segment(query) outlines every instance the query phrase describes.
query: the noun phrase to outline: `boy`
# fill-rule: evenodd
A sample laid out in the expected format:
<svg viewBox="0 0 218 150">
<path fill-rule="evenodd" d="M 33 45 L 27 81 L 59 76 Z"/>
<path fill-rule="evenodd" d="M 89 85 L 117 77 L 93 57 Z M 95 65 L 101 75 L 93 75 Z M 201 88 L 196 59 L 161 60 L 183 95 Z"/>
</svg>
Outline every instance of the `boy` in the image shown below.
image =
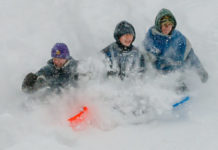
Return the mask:
<svg viewBox="0 0 218 150">
<path fill-rule="evenodd" d="M 107 74 L 107 76 L 117 76 L 121 78 L 122 80 L 126 76 L 131 73 L 144 72 L 145 68 L 145 62 L 144 57 L 135 46 L 131 45 L 134 41 L 136 36 L 134 27 L 131 24 L 126 21 L 120 21 L 122 22 L 118 23 L 115 29 L 114 33 L 114 37 L 116 41 L 108 46 L 102 50 L 102 52 L 105 56 L 106 60 Z"/>
<path fill-rule="evenodd" d="M 56 43 L 53 47 L 51 51 L 51 55 L 52 59 L 50 59 L 47 63 L 47 65 L 40 69 L 38 72 L 34 73 L 29 73 L 25 78 L 22 85 L 22 89 L 24 92 L 31 93 L 35 92 L 40 89 L 44 87 L 49 87 L 52 91 L 55 90 L 59 90 L 60 92 L 60 89 L 70 85 L 75 86 L 76 86 L 77 74 L 77 66 L 78 62 L 71 57 L 68 48 L 66 44 L 62 43 Z"/>
<path fill-rule="evenodd" d="M 166 9 L 161 9 L 156 17 L 155 21 L 155 25 L 151 27 L 146 35 L 144 42 L 144 46 L 146 51 L 147 51 L 151 61 L 154 67 L 155 68 L 159 71 L 165 73 L 182 69 L 189 66 L 195 69 L 200 77 L 200 78 L 202 82 L 206 82 L 208 79 L 208 74 L 195 54 L 193 49 L 189 41 L 188 40 L 182 33 L 175 29 L 177 24 L 176 20 L 174 16 L 170 10 Z"/>
</svg>

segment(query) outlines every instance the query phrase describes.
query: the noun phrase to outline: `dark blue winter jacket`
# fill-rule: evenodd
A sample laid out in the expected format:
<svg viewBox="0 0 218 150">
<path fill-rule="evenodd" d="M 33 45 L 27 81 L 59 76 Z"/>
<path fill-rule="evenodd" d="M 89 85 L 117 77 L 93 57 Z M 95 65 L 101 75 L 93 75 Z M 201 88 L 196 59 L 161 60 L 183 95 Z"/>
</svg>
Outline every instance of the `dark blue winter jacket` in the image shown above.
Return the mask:
<svg viewBox="0 0 218 150">
<path fill-rule="evenodd" d="M 38 80 L 41 79 L 46 81 L 47 86 L 51 88 L 52 89 L 58 89 L 63 88 L 69 85 L 76 86 L 76 82 L 75 80 L 77 73 L 77 66 L 78 62 L 71 57 L 62 68 L 56 68 L 54 64 L 52 59 L 49 60 L 46 66 L 40 69 L 36 74 L 38 77 L 37 81 Z"/>
</svg>

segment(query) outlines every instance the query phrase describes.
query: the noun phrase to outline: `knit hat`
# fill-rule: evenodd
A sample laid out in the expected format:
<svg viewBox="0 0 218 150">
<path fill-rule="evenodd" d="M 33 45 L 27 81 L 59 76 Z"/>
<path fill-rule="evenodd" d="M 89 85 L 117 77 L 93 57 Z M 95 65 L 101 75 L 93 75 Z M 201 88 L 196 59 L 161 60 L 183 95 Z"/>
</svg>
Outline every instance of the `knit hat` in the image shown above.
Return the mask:
<svg viewBox="0 0 218 150">
<path fill-rule="evenodd" d="M 126 21 L 120 21 L 122 22 L 118 23 L 115 29 L 114 33 L 114 37 L 116 41 L 119 41 L 120 37 L 126 34 L 132 34 L 133 36 L 133 42 L 135 39 L 136 34 L 135 36 L 135 30 L 133 26 L 129 23 Z"/>
<path fill-rule="evenodd" d="M 163 16 L 160 21 L 160 24 L 167 23 L 171 23 L 173 26 L 175 23 L 174 19 L 171 18 L 173 17 L 167 16 Z"/>
<path fill-rule="evenodd" d="M 67 46 L 65 43 L 56 43 L 53 47 L 51 52 L 51 56 L 52 58 L 56 58 L 69 59 L 70 58 L 70 54 Z"/>
</svg>

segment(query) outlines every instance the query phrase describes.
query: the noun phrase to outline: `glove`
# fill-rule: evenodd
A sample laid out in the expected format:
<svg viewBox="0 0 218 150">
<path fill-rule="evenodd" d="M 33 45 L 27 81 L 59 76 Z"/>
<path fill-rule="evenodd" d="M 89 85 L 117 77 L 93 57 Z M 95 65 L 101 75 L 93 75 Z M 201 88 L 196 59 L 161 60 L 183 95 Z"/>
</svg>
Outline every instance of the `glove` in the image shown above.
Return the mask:
<svg viewBox="0 0 218 150">
<path fill-rule="evenodd" d="M 79 79 L 79 73 L 75 73 L 73 76 L 73 79 L 76 81 L 80 80 Z"/>
<path fill-rule="evenodd" d="M 160 69 L 164 70 L 164 68 L 169 67 L 170 67 L 170 63 L 165 59 L 161 57 L 159 57 L 159 58 L 156 62 L 156 66 L 159 70 Z"/>
<path fill-rule="evenodd" d="M 202 83 L 203 83 L 207 82 L 208 78 L 208 73 L 204 70 L 200 70 L 202 71 L 198 71 L 198 73 L 200 77 Z"/>
<path fill-rule="evenodd" d="M 107 73 L 107 77 L 111 77 L 112 75 L 112 77 L 117 75 L 117 72 L 113 71 L 108 71 Z"/>
<path fill-rule="evenodd" d="M 37 74 L 36 76 L 34 73 L 31 73 L 27 74 L 23 82 L 22 86 L 22 90 L 25 92 L 30 92 L 34 90 L 34 86 L 36 82 L 37 78 Z"/>
<path fill-rule="evenodd" d="M 180 84 L 176 87 L 176 92 L 179 93 L 184 93 L 190 90 L 188 88 L 187 86 L 183 81 L 182 83 L 178 83 Z"/>
</svg>

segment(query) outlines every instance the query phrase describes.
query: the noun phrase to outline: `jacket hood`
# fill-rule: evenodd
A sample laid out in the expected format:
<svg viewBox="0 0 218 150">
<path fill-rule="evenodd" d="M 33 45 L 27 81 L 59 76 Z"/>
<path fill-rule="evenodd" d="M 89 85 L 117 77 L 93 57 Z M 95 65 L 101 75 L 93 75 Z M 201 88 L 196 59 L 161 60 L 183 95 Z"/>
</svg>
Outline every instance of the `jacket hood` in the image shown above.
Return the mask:
<svg viewBox="0 0 218 150">
<path fill-rule="evenodd" d="M 121 21 L 121 22 L 117 24 L 114 32 L 114 37 L 117 42 L 119 42 L 120 37 L 125 34 L 131 34 L 133 35 L 133 39 L 132 43 L 134 41 L 136 36 L 135 31 L 135 30 L 132 24 L 131 24 L 126 21 Z"/>
<path fill-rule="evenodd" d="M 165 8 L 164 8 L 160 10 L 157 15 L 155 19 L 155 27 L 160 33 L 161 31 L 161 20 L 164 16 L 168 16 L 172 19 L 174 26 L 173 24 L 173 29 L 172 29 L 173 31 L 176 27 L 177 23 L 175 18 L 171 11 Z"/>
</svg>

